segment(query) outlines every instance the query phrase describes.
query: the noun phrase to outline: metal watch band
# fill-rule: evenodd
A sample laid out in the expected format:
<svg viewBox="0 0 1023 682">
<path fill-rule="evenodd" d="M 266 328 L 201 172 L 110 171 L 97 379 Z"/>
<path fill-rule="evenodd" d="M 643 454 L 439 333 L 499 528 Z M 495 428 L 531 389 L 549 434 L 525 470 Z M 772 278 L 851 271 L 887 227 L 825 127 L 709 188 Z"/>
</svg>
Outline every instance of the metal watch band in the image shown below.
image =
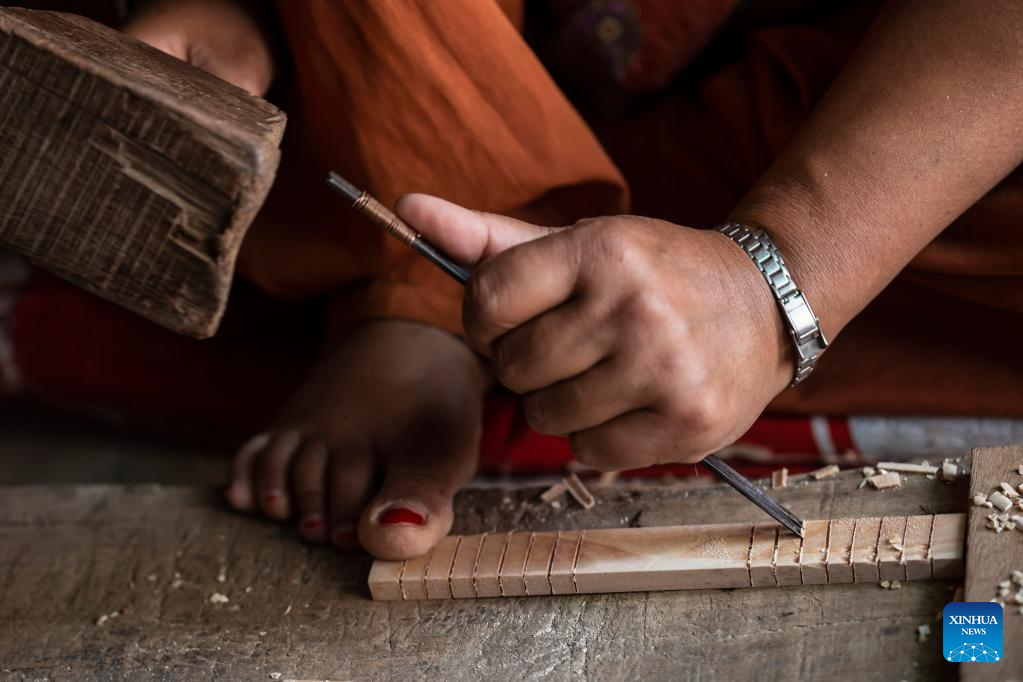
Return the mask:
<svg viewBox="0 0 1023 682">
<path fill-rule="evenodd" d="M 736 223 L 725 223 L 714 228 L 735 241 L 754 262 L 765 278 L 777 302 L 796 349 L 797 357 L 794 376 L 789 386 L 794 386 L 802 381 L 812 373 L 819 355 L 829 346 L 820 328 L 819 321 L 805 297 L 795 284 L 778 249 L 764 230 L 750 228 Z"/>
</svg>

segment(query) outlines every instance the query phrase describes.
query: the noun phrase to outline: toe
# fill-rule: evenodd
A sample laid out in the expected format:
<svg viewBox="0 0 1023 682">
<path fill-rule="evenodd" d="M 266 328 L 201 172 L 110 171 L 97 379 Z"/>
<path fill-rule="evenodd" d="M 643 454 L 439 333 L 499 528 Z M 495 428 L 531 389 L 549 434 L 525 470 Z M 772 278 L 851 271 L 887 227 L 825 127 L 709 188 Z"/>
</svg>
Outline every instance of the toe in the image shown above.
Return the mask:
<svg viewBox="0 0 1023 682">
<path fill-rule="evenodd" d="M 291 474 L 291 487 L 293 499 L 298 511 L 298 529 L 301 536 L 310 542 L 323 543 L 327 540 L 326 501 L 326 476 L 329 453 L 325 444 L 317 438 L 305 443 L 295 456 Z"/>
<path fill-rule="evenodd" d="M 371 488 L 375 474 L 374 465 L 374 457 L 370 451 L 350 450 L 332 453 L 328 468 L 330 531 L 330 540 L 337 548 L 350 551 L 360 548 L 357 531 L 357 521 L 361 512 L 371 497 Z"/>
<path fill-rule="evenodd" d="M 421 448 L 407 454 L 391 458 L 380 492 L 367 507 L 361 517 L 359 527 L 359 539 L 366 549 L 379 558 L 394 560 L 412 558 L 425 554 L 450 530 L 453 519 L 453 498 L 458 489 L 470 478 L 475 467 L 475 447 L 429 452 Z"/>
<path fill-rule="evenodd" d="M 231 481 L 225 492 L 226 497 L 230 505 L 239 511 L 253 511 L 256 507 L 254 488 L 255 484 L 254 465 L 256 458 L 270 442 L 269 434 L 264 433 L 254 436 L 248 441 L 236 452 L 232 465 Z"/>
<path fill-rule="evenodd" d="M 291 513 L 291 503 L 288 488 L 288 473 L 291 462 L 302 442 L 302 435 L 296 430 L 291 429 L 277 433 L 271 438 L 269 443 L 257 458 L 256 466 L 257 478 L 257 502 L 264 513 L 271 518 L 279 520 L 287 519 Z"/>
</svg>

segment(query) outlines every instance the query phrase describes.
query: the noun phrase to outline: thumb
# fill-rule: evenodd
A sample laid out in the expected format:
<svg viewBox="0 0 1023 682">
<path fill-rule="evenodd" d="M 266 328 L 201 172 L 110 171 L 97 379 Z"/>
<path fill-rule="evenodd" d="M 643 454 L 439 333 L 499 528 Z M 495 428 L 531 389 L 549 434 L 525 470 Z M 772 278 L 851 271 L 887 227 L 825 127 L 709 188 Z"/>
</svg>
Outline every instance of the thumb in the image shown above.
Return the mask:
<svg viewBox="0 0 1023 682">
<path fill-rule="evenodd" d="M 549 235 L 562 229 L 538 226 L 506 216 L 470 210 L 458 205 L 433 196 L 422 194 L 406 194 L 399 199 L 395 208 L 397 214 L 435 246 L 461 264 L 472 267 L 493 256 L 517 245 Z"/>
</svg>

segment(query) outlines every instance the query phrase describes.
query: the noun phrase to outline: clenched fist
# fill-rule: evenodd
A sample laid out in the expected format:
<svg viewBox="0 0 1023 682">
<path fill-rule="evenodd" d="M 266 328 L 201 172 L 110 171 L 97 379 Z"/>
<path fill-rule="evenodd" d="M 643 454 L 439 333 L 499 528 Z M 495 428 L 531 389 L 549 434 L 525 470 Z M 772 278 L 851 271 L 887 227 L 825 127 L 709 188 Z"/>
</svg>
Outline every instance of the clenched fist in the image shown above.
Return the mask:
<svg viewBox="0 0 1023 682">
<path fill-rule="evenodd" d="M 569 228 L 544 228 L 501 216 L 474 212 L 433 197 L 409 194 L 398 203 L 399 214 L 457 261 L 476 267 L 464 299 L 464 330 L 473 349 L 490 356 L 499 382 L 522 395 L 529 424 L 539 432 L 569 436 L 578 460 L 600 470 L 618 470 L 671 462 L 693 462 L 735 441 L 792 378 L 791 342 L 784 336 L 781 319 L 767 284 L 747 255 L 724 235 L 644 218 L 625 216 L 584 220 Z"/>
</svg>

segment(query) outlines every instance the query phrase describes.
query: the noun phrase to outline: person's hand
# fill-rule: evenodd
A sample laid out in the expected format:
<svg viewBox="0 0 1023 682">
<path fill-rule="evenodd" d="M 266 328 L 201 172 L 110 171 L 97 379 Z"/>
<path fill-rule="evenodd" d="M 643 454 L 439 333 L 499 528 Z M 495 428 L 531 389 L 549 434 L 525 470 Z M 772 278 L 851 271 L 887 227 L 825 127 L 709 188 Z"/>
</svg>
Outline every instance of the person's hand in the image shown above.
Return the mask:
<svg viewBox="0 0 1023 682">
<path fill-rule="evenodd" d="M 528 424 L 542 433 L 570 436 L 573 452 L 581 462 L 601 470 L 620 470 L 662 463 L 695 461 L 735 441 L 792 378 L 793 367 L 776 304 L 759 271 L 738 246 L 721 234 L 638 217 L 609 217 L 583 221 L 565 229 L 543 228 L 500 216 L 474 212 L 426 195 L 409 195 L 399 200 L 397 212 L 428 239 L 460 263 L 476 266 L 465 295 L 463 317 L 466 335 L 474 349 L 491 356 L 498 381 L 523 395 Z"/>
<path fill-rule="evenodd" d="M 249 8 L 253 5 L 242 0 L 154 0 L 145 4 L 124 28 L 126 33 L 167 53 L 202 69 L 257 96 L 265 95 L 270 86 L 274 73 L 273 49 L 260 21 Z"/>
<path fill-rule="evenodd" d="M 329 542 L 342 549 L 355 550 L 360 545 L 379 558 L 404 559 L 426 554 L 450 529 L 453 520 L 452 497 L 475 471 L 481 430 L 482 400 L 488 378 L 479 360 L 462 341 L 432 326 L 397 320 L 368 321 L 351 330 L 340 344 L 326 352 L 273 430 L 253 438 L 236 454 L 227 499 L 237 510 L 259 511 L 278 521 L 297 519 L 300 534 L 310 542 Z"/>
</svg>

